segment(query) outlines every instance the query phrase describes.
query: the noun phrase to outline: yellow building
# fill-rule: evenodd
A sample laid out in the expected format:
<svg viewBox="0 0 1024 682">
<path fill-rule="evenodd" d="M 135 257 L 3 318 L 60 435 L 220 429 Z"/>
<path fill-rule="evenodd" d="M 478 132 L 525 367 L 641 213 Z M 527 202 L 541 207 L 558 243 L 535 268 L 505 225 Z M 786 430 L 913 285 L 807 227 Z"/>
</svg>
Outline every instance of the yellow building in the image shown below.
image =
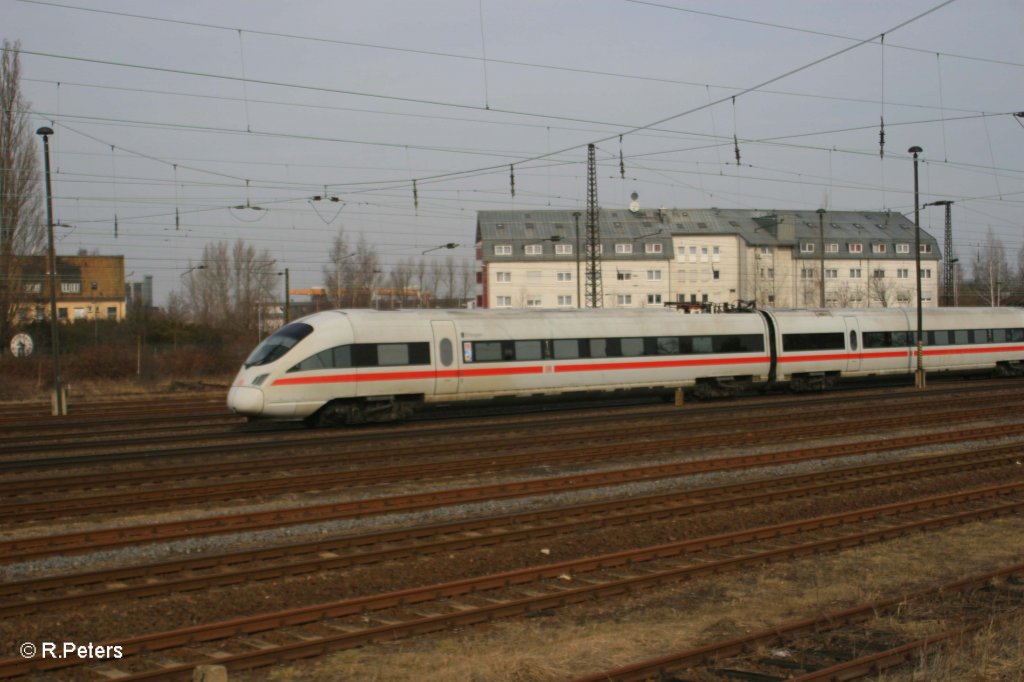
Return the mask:
<svg viewBox="0 0 1024 682">
<path fill-rule="evenodd" d="M 122 321 L 126 315 L 124 261 L 124 256 L 79 255 L 75 256 L 57 256 L 58 289 L 56 293 L 58 321 L 66 322 L 101 319 L 115 321 Z M 21 262 L 20 292 L 21 298 L 18 308 L 18 320 L 25 321 L 49 319 L 51 279 L 48 275 L 47 258 L 43 256 L 25 257 Z"/>
</svg>

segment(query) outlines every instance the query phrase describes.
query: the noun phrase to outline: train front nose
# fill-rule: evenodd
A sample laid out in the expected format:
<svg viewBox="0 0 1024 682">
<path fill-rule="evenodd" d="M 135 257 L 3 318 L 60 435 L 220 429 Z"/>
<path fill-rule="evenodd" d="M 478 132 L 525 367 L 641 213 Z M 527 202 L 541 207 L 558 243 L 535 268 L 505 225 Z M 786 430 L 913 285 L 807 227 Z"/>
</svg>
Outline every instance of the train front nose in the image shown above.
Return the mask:
<svg viewBox="0 0 1024 682">
<path fill-rule="evenodd" d="M 264 395 L 261 389 L 250 386 L 241 386 L 235 385 L 230 388 L 228 393 L 227 404 L 232 411 L 237 414 L 249 416 L 259 416 L 263 413 L 264 405 Z"/>
</svg>

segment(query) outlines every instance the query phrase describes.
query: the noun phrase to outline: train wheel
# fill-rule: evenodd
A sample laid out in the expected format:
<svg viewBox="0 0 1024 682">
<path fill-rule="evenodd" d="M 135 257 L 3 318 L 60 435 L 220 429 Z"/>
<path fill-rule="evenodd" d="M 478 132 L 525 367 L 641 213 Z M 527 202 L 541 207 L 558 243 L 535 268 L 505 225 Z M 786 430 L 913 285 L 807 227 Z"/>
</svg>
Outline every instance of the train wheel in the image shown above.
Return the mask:
<svg viewBox="0 0 1024 682">
<path fill-rule="evenodd" d="M 365 416 L 359 406 L 355 403 L 333 402 L 327 404 L 307 420 L 307 424 L 317 427 L 326 428 L 365 423 Z"/>
</svg>

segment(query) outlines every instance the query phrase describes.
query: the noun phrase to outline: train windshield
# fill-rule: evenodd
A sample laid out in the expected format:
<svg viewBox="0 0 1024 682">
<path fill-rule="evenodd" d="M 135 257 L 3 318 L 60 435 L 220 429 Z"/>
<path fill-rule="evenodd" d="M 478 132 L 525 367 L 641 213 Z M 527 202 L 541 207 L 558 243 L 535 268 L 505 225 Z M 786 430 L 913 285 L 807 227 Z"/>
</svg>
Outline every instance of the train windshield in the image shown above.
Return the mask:
<svg viewBox="0 0 1024 682">
<path fill-rule="evenodd" d="M 294 346 L 313 331 L 313 327 L 305 323 L 295 322 L 283 327 L 260 343 L 245 361 L 244 367 L 248 368 L 253 366 L 269 364 L 283 356 Z"/>
</svg>

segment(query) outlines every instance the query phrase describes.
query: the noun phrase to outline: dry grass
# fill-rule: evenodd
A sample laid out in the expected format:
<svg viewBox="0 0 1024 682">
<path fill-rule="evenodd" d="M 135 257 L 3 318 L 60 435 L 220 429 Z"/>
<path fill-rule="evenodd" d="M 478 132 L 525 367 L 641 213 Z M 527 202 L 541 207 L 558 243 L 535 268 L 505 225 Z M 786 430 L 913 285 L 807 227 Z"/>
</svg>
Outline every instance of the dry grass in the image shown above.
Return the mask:
<svg viewBox="0 0 1024 682">
<path fill-rule="evenodd" d="M 606 669 L 844 607 L 1024 560 L 1024 519 L 1008 518 L 782 564 L 743 574 L 728 575 L 644 592 L 598 605 L 583 605 L 562 609 L 544 617 L 515 619 L 471 629 L 341 652 L 297 665 L 232 675 L 232 679 L 292 682 L 349 680 L 507 682 L 548 682 Z M 890 677 L 886 680 L 1021 680 L 1023 639 L 1019 623 L 981 635 L 961 652 L 953 651 L 909 677 Z M 963 677 L 982 659 L 990 676 Z M 939 663 L 952 672 L 937 678 Z"/>
</svg>

